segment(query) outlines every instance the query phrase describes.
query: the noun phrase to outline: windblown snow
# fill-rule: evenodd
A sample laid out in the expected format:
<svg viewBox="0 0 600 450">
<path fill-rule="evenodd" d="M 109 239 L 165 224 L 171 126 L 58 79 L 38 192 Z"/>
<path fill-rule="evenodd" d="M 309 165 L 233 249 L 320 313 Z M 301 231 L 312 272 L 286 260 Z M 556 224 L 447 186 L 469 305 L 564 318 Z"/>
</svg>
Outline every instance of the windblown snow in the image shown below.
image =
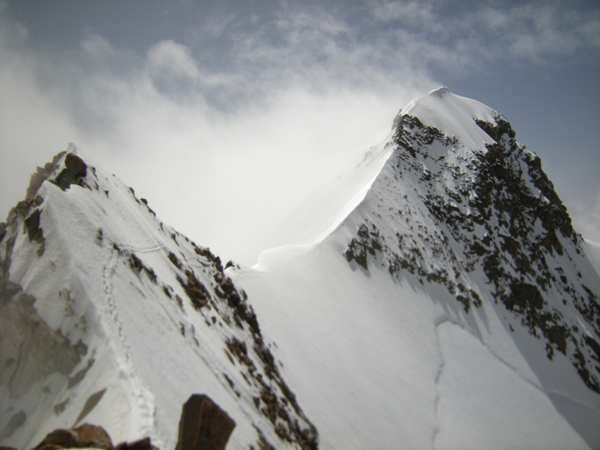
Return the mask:
<svg viewBox="0 0 600 450">
<path fill-rule="evenodd" d="M 572 228 L 567 212 L 541 168 L 539 158 L 519 145 L 510 124 L 490 107 L 440 88 L 404 107 L 395 119 L 390 137 L 369 150 L 353 170 L 312 196 L 283 230 L 289 244 L 262 252 L 255 267 L 223 266 L 219 258 L 160 221 L 151 207 L 115 176 L 91 165 L 70 148 L 34 174 L 26 199 L 12 210 L 0 233 L 0 445 L 30 448 L 52 429 L 89 421 L 104 426 L 117 441 L 149 435 L 161 449 L 174 448 L 180 407 L 191 393 L 208 393 L 237 423 L 227 449 L 274 448 L 318 449 L 587 449 L 600 448 L 600 277 L 586 254 L 594 252 Z"/>
</svg>

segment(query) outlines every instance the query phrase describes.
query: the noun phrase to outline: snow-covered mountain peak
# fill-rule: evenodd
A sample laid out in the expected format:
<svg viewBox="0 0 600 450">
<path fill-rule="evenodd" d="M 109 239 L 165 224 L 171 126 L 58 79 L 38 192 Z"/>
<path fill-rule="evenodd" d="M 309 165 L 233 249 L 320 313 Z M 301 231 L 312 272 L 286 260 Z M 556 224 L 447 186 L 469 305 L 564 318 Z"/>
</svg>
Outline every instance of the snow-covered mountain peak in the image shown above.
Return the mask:
<svg viewBox="0 0 600 450">
<path fill-rule="evenodd" d="M 306 246 L 282 247 L 264 252 L 257 268 L 231 272 L 257 302 L 257 311 L 282 347 L 317 350 L 312 352 L 289 353 L 288 364 L 296 386 L 319 430 L 323 445 L 332 448 L 372 449 L 405 447 L 415 449 L 600 448 L 600 277 L 584 253 L 582 241 L 573 228 L 569 215 L 543 170 L 540 158 L 520 145 L 511 124 L 489 106 L 441 89 L 412 102 L 395 118 L 391 138 L 366 156 L 344 180 L 358 180 L 353 197 L 337 195 L 330 204 L 340 212 L 325 238 Z M 317 373 L 326 390 L 315 394 L 310 373 Z M 338 206 L 351 198 L 350 209 Z M 365 411 L 377 420 L 364 420 Z"/>
<path fill-rule="evenodd" d="M 499 113 L 481 102 L 454 94 L 447 87 L 441 87 L 431 91 L 427 94 L 408 103 L 401 111 L 399 116 L 406 115 L 418 118 L 425 125 L 436 128 L 448 136 L 457 138 L 463 145 L 475 148 L 481 148 L 487 144 L 491 143 L 490 137 L 477 125 L 476 121 L 484 121 L 494 124 Z"/>
</svg>

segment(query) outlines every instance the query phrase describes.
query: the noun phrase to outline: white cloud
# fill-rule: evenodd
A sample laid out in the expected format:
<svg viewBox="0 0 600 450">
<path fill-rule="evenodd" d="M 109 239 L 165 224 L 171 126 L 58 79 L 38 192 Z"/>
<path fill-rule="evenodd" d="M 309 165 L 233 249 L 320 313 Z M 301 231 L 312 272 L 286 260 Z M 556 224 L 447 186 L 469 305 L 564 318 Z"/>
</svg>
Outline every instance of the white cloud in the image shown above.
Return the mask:
<svg viewBox="0 0 600 450">
<path fill-rule="evenodd" d="M 151 72 L 165 74 L 193 80 L 199 79 L 200 75 L 200 71 L 196 63 L 191 54 L 190 49 L 183 45 L 171 40 L 165 40 L 159 42 L 150 48 L 147 53 L 147 57 Z"/>
<path fill-rule="evenodd" d="M 35 166 L 43 163 L 69 142 L 75 142 L 85 157 L 117 174 L 149 200 L 161 217 L 201 244 L 213 246 L 221 255 L 250 263 L 261 249 L 270 246 L 277 226 L 315 186 L 324 182 L 355 161 L 359 153 L 385 135 L 397 110 L 412 97 L 415 84 L 427 89 L 429 80 L 416 80 L 410 71 L 395 73 L 393 77 L 373 65 L 362 76 L 372 82 L 357 83 L 354 74 L 345 71 L 371 56 L 365 48 L 334 47 L 317 56 L 327 55 L 327 64 L 319 65 L 309 55 L 314 47 L 322 44 L 323 34 L 310 32 L 310 41 L 289 41 L 289 52 L 303 54 L 296 61 L 277 61 L 284 49 L 277 49 L 268 42 L 257 38 L 251 45 L 266 57 L 254 64 L 234 53 L 233 58 L 249 70 L 231 75 L 236 80 L 207 92 L 206 76 L 187 47 L 172 41 L 161 41 L 137 59 L 98 36 L 86 36 L 81 43 L 81 59 L 68 55 L 41 53 L 26 45 L 0 45 L 0 149 L 1 214 L 22 197 L 28 179 Z M 162 89 L 155 80 L 158 72 L 163 79 L 188 81 L 183 97 Z M 205 99 L 209 93 L 233 100 L 225 108 L 216 107 Z M 102 55 L 91 68 L 85 61 L 90 55 Z M 119 72 L 112 69 L 116 61 L 129 61 Z M 338 33 L 332 24 L 325 34 Z M 307 23 L 300 23 L 298 28 L 308 28 Z"/>
<path fill-rule="evenodd" d="M 114 50 L 109 42 L 103 37 L 96 34 L 92 34 L 87 36 L 82 40 L 80 45 L 82 49 L 86 54 L 95 59 L 103 59 L 108 58 L 114 55 Z"/>
</svg>

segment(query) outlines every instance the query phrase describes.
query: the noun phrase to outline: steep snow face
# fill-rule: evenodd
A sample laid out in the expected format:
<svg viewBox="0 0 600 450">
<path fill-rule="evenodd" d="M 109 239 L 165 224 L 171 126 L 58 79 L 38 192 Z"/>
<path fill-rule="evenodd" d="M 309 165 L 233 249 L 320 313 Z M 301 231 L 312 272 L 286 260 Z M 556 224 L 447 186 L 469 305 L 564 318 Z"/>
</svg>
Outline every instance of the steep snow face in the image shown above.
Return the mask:
<svg viewBox="0 0 600 450">
<path fill-rule="evenodd" d="M 184 401 L 193 393 L 207 393 L 238 423 L 227 448 L 317 448 L 317 434 L 284 378 L 284 370 L 272 352 L 273 343 L 265 337 L 244 292 L 234 286 L 217 257 L 161 222 L 145 201 L 116 178 L 88 165 L 71 151 L 60 155 L 33 176 L 26 200 L 17 205 L 0 231 L 0 444 L 30 449 L 49 431 L 88 421 L 104 426 L 116 441 L 130 440 L 149 435 L 160 448 L 174 448 L 179 415 Z"/>
<path fill-rule="evenodd" d="M 290 381 L 320 431 L 322 448 L 432 448 L 437 449 L 600 448 L 597 424 L 600 417 L 600 278 L 584 254 L 582 238 L 574 232 L 568 214 L 541 167 L 540 159 L 519 144 L 509 123 L 489 107 L 440 89 L 408 105 L 395 120 L 390 155 L 360 204 L 325 240 L 315 245 L 279 248 L 263 253 L 256 268 L 231 273 L 250 294 L 264 326 L 281 346 L 283 363 L 290 369 Z M 309 373 L 319 373 L 317 382 Z"/>
</svg>

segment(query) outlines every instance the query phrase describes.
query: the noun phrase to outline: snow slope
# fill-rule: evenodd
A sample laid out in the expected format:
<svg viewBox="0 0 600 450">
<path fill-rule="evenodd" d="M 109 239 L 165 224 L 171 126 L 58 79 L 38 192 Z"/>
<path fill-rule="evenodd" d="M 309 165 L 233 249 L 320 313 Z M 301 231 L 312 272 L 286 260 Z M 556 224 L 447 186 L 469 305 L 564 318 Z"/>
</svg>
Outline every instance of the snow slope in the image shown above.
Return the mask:
<svg viewBox="0 0 600 450">
<path fill-rule="evenodd" d="M 598 299 L 600 279 L 582 250 L 582 241 L 572 229 L 567 213 L 541 169 L 538 158 L 517 144 L 509 124 L 491 108 L 441 88 L 405 107 L 395 120 L 390 155 L 362 201 L 342 223 L 322 241 L 311 245 L 282 247 L 264 252 L 253 269 L 230 270 L 231 275 L 249 294 L 265 328 L 279 344 L 291 382 L 321 434 L 321 448 L 372 449 L 515 449 L 554 448 L 573 449 L 600 448 L 599 346 L 600 318 Z"/>
<path fill-rule="evenodd" d="M 285 381 L 282 369 L 271 352 L 272 343 L 263 337 L 256 317 L 243 291 L 238 291 L 223 271 L 220 259 L 161 222 L 143 199 L 114 176 L 84 163 L 72 150 L 59 155 L 33 176 L 27 199 L 11 211 L 6 225 L 2 227 L 0 247 L 1 274 L 0 287 L 0 443 L 29 449 L 51 430 L 87 421 L 104 426 L 116 442 L 150 436 L 158 448 L 174 448 L 181 406 L 191 393 L 206 393 L 238 423 L 227 448 L 244 449 L 267 442 L 278 448 L 315 448 L 317 435 Z"/>
</svg>

